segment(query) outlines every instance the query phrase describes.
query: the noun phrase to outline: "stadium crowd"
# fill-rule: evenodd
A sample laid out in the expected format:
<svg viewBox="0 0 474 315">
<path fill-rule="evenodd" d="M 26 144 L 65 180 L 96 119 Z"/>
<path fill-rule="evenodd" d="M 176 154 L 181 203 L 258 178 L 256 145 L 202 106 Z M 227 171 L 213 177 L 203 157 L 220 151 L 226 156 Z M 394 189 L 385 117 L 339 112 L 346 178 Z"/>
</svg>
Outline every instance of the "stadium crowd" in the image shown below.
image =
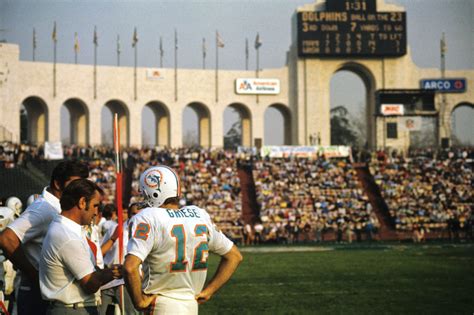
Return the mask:
<svg viewBox="0 0 474 315">
<path fill-rule="evenodd" d="M 460 233 L 467 235 L 472 228 L 474 200 L 472 190 L 473 186 L 472 165 L 473 161 L 472 152 L 466 149 L 446 151 L 436 155 L 431 151 L 414 152 L 411 156 L 405 158 L 402 154 L 381 155 L 371 163 L 371 170 L 375 180 L 381 189 L 383 196 L 387 203 L 396 228 L 402 230 L 416 231 L 416 237 L 422 237 L 425 232 L 433 229 L 444 230 L 449 234 L 449 238 L 458 238 Z"/>
<path fill-rule="evenodd" d="M 177 169 L 183 184 L 183 197 L 180 204 L 194 204 L 208 210 L 219 227 L 234 240 L 243 244 L 260 243 L 289 243 L 301 241 L 322 241 L 326 239 L 351 242 L 357 240 L 376 238 L 381 224 L 359 182 L 353 165 L 348 159 L 268 158 L 218 149 L 182 148 L 171 149 L 129 148 L 122 152 L 123 166 L 131 170 L 131 202 L 139 201 L 138 182 L 139 174 L 150 165 L 165 164 Z M 472 180 L 472 150 L 452 150 L 438 152 L 427 150 L 412 151 L 405 155 L 394 152 L 379 151 L 358 153 L 367 162 L 387 204 L 395 227 L 401 231 L 416 231 L 422 234 L 430 230 L 442 230 L 454 237 L 458 231 L 471 234 L 473 217 Z M 106 203 L 112 203 L 115 197 L 115 170 L 113 149 L 105 146 L 85 146 L 69 145 L 63 149 L 65 159 L 77 158 L 88 161 L 91 179 L 100 184 L 106 193 Z M 238 159 L 253 160 L 253 174 L 260 211 L 260 222 L 245 225 L 241 219 L 242 205 L 237 164 Z M 2 165 L 10 167 L 45 160 L 42 147 L 3 143 L 0 150 Z"/>
<path fill-rule="evenodd" d="M 254 174 L 257 190 L 258 200 L 261 205 L 261 219 L 263 223 L 263 240 L 277 243 L 298 242 L 301 238 L 304 242 L 313 239 L 312 233 L 318 242 L 323 240 L 326 233 L 336 233 L 335 239 L 341 243 L 344 234 L 347 242 L 352 242 L 354 234 L 360 242 L 363 233 L 367 235 L 367 239 L 371 239 L 380 226 L 378 219 L 372 211 L 367 198 L 360 187 L 353 165 L 344 159 L 339 159 L 332 161 L 320 157 L 315 160 L 304 158 L 260 159 L 255 163 Z"/>
</svg>

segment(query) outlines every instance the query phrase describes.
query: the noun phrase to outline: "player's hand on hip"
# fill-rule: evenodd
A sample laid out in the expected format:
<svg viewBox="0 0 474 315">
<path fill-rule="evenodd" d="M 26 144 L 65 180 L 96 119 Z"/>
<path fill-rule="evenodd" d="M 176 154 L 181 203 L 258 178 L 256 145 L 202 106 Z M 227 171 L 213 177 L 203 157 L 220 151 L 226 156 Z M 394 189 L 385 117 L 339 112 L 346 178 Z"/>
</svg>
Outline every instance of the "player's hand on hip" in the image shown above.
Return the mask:
<svg viewBox="0 0 474 315">
<path fill-rule="evenodd" d="M 137 307 L 138 310 L 144 310 L 150 306 L 151 304 L 155 304 L 155 300 L 157 297 L 157 295 L 151 295 L 143 293 L 142 294 L 142 298 L 138 306 Z"/>
<path fill-rule="evenodd" d="M 212 294 L 208 291 L 204 289 L 202 292 L 197 295 L 196 295 L 195 299 L 197 300 L 198 304 L 203 304 L 210 300 L 211 299 L 213 294 Z"/>
<path fill-rule="evenodd" d="M 115 279 L 119 279 L 123 277 L 123 266 L 120 264 L 115 264 L 111 266 L 110 269 L 112 272 L 113 278 Z"/>
</svg>

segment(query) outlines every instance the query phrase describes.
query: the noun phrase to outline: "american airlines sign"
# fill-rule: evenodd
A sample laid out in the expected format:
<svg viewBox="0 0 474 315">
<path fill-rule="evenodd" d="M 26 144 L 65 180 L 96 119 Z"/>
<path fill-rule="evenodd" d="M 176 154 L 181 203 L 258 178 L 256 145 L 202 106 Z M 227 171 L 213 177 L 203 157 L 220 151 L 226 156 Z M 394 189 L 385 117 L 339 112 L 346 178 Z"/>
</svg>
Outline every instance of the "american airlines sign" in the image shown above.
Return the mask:
<svg viewBox="0 0 474 315">
<path fill-rule="evenodd" d="M 247 78 L 238 78 L 235 82 L 235 86 L 236 94 L 260 94 L 275 95 L 280 93 L 280 80 L 276 79 L 269 79 Z"/>
</svg>

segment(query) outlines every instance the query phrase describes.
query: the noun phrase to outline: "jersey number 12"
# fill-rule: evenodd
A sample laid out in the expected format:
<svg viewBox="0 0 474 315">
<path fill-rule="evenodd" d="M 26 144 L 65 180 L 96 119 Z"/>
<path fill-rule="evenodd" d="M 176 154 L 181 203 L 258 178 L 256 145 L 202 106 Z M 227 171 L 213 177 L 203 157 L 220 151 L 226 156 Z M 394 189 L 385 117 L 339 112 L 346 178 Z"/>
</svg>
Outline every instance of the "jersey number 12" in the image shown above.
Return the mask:
<svg viewBox="0 0 474 315">
<path fill-rule="evenodd" d="M 171 272 L 185 272 L 188 261 L 185 260 L 186 254 L 186 235 L 184 227 L 181 223 L 180 225 L 174 225 L 171 231 L 171 236 L 176 239 L 175 256 L 175 261 L 171 263 Z M 208 265 L 207 261 L 209 249 L 207 239 L 208 229 L 206 225 L 196 225 L 194 231 L 195 236 L 198 237 L 203 236 L 205 240 L 201 242 L 194 248 L 193 263 L 191 271 L 197 271 L 206 270 Z"/>
</svg>

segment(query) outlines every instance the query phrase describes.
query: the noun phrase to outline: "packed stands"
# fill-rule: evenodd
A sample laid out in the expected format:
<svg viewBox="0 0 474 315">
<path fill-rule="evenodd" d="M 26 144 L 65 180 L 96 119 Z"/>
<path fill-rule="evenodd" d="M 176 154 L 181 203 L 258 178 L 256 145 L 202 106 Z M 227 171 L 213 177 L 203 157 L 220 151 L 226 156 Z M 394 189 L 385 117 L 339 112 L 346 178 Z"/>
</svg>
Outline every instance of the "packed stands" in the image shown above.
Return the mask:
<svg viewBox="0 0 474 315">
<path fill-rule="evenodd" d="M 465 150 L 458 150 L 444 151 L 434 155 L 432 151 L 423 151 L 413 152 L 407 157 L 398 154 L 394 154 L 376 159 L 372 164 L 372 173 L 389 207 L 391 216 L 397 230 L 417 231 L 442 230 L 448 231 L 451 236 L 462 231 L 468 232 L 469 223 L 472 219 L 474 203 L 472 190 L 473 186 L 472 165 L 472 152 Z"/>
<path fill-rule="evenodd" d="M 318 159 L 298 158 L 267 159 L 256 161 L 254 169 L 254 177 L 256 182 L 258 199 L 262 207 L 261 217 L 264 227 L 263 234 L 267 241 L 284 242 L 297 242 L 301 239 L 306 241 L 313 238 L 311 231 L 316 231 L 316 240 L 322 240 L 327 232 L 337 233 L 336 239 L 340 242 L 345 234 L 348 241 L 352 241 L 352 236 L 355 232 L 359 241 L 363 232 L 368 231 L 368 238 L 372 237 L 378 226 L 377 217 L 372 213 L 366 197 L 361 188 L 351 163 L 343 159 L 339 159 L 332 161 L 319 157 Z"/>
<path fill-rule="evenodd" d="M 127 173 L 129 189 L 127 202 L 139 201 L 138 180 L 141 173 L 150 165 L 161 164 L 169 165 L 177 170 L 183 182 L 182 204 L 194 204 L 207 210 L 220 228 L 234 240 L 247 244 L 266 242 L 271 243 L 286 243 L 331 240 L 352 242 L 358 240 L 377 238 L 381 226 L 379 209 L 372 208 L 353 165 L 348 159 L 326 159 L 322 156 L 315 158 L 262 158 L 258 155 L 243 154 L 217 149 L 183 148 L 161 150 L 128 148 L 122 154 L 122 164 Z M 420 240 L 425 232 L 436 230 L 445 232 L 447 237 L 455 237 L 462 231 L 464 236 L 472 235 L 473 207 L 472 150 L 450 150 L 437 153 L 427 150 L 412 152 L 407 156 L 393 152 L 389 154 L 383 151 L 366 153 L 364 157 L 388 207 L 388 214 L 395 230 L 413 232 Z M 45 185 L 56 162 L 44 160 L 43 152 L 41 147 L 4 143 L 1 147 L 0 154 L 2 178 L 8 181 L 7 172 L 20 173 L 27 177 L 18 181 L 36 182 L 36 187 L 8 185 L 14 188 L 29 187 L 27 194 L 33 193 L 42 177 Z M 89 161 L 91 178 L 100 184 L 106 192 L 106 203 L 113 203 L 115 196 L 115 173 L 114 152 L 109 146 L 83 147 L 73 145 L 64 147 L 65 159 L 76 158 Z M 260 207 L 260 222 L 243 222 L 241 193 L 237 162 L 241 158 L 252 161 L 257 200 Z M 31 177 L 39 172 L 45 175 Z M 8 197 L 3 190 L 2 198 Z"/>
</svg>

